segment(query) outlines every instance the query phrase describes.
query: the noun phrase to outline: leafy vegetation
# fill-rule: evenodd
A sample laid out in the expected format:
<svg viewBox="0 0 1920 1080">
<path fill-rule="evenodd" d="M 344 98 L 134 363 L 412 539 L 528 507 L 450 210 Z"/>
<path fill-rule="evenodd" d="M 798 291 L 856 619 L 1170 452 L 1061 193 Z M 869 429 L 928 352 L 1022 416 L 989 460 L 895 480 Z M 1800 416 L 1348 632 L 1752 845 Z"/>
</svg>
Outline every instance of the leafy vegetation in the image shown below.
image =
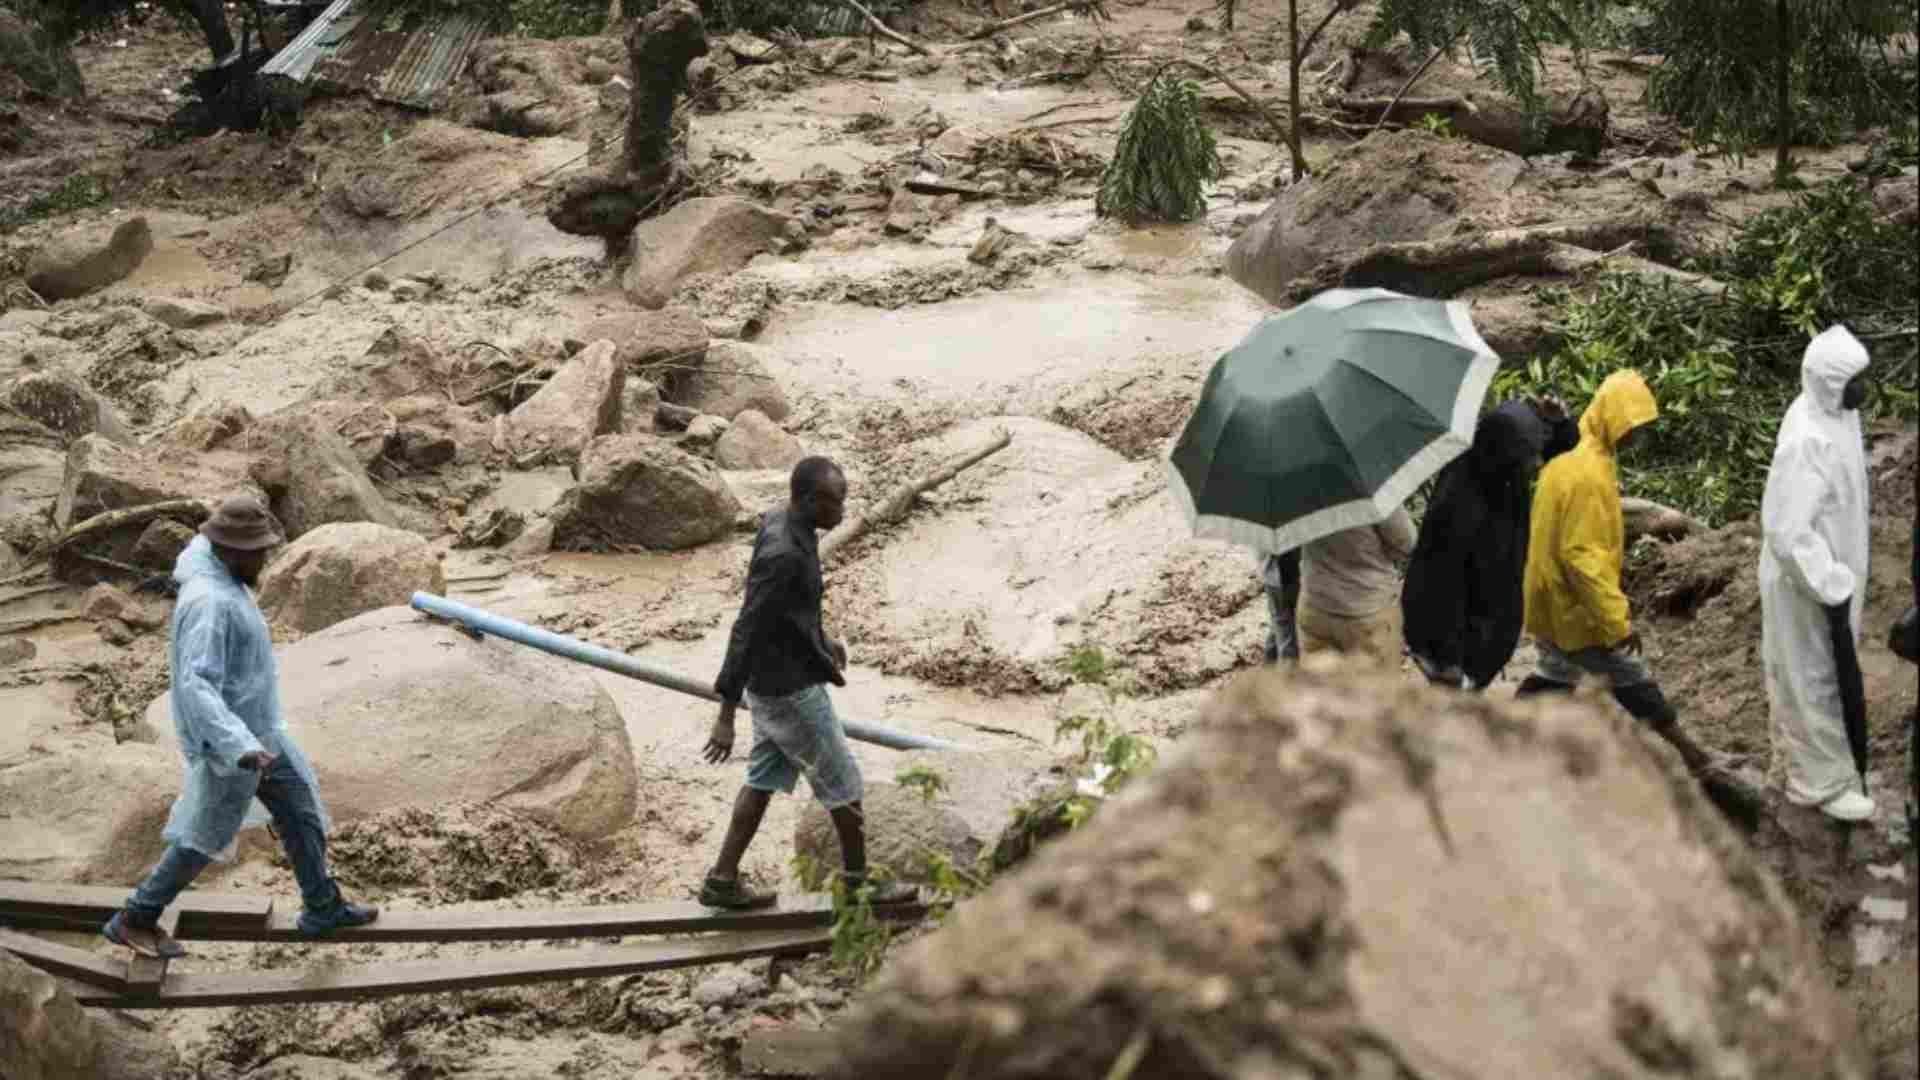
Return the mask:
<svg viewBox="0 0 1920 1080">
<path fill-rule="evenodd" d="M 896 774 L 895 780 L 900 786 L 917 792 L 925 802 L 932 803 L 948 786 L 944 776 L 936 770 L 923 765 L 915 765 Z"/>
<path fill-rule="evenodd" d="M 1698 141 L 1722 145 L 1737 155 L 1767 136 L 1776 143 L 1776 175 L 1784 179 L 1791 171 L 1790 146 L 1797 142 L 1828 142 L 1838 133 L 1912 115 L 1915 85 L 1912 35 L 1919 6 L 1911 0 L 1657 0 L 1647 37 L 1666 53 L 1647 86 L 1651 104 L 1685 123 Z"/>
<path fill-rule="evenodd" d="M 1757 510 L 1780 418 L 1800 389 L 1799 359 L 1810 334 L 1842 322 L 1866 341 L 1875 358 L 1877 400 L 1867 408 L 1911 420 L 1917 412 L 1913 299 L 1920 287 L 1920 252 L 1912 229 L 1877 218 L 1868 195 L 1852 182 L 1839 181 L 1801 193 L 1790 206 L 1762 214 L 1702 267 L 1728 285 L 1725 296 L 1709 299 L 1671 281 L 1628 274 L 1609 275 L 1587 290 L 1559 290 L 1549 296 L 1566 343 L 1555 355 L 1498 376 L 1491 398 L 1556 392 L 1569 402 L 1585 401 L 1609 373 L 1625 367 L 1642 372 L 1660 403 L 1661 419 L 1622 460 L 1623 484 L 1631 492 L 1677 507 L 1716 525 Z"/>
<path fill-rule="evenodd" d="M 104 180 L 89 174 L 77 174 L 70 177 L 54 190 L 33 198 L 16 207 L 0 207 L 0 232 L 9 232 L 29 222 L 46 216 L 70 213 L 105 203 L 110 198 L 110 191 Z"/>
<path fill-rule="evenodd" d="M 1102 175 L 1095 203 L 1096 215 L 1130 221 L 1186 222 L 1199 218 L 1206 210 L 1205 186 L 1223 173 L 1214 137 L 1202 119 L 1197 86 L 1192 82 L 1163 71 L 1155 75 L 1127 115 L 1112 158 Z"/>
</svg>

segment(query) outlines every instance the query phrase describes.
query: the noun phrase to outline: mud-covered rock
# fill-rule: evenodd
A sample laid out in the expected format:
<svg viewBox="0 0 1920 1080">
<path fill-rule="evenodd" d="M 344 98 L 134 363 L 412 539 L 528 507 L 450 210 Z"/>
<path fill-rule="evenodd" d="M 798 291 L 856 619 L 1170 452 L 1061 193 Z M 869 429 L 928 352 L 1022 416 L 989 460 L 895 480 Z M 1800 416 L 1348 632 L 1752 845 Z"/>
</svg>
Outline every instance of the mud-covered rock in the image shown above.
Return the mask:
<svg viewBox="0 0 1920 1080">
<path fill-rule="evenodd" d="M 164 1036 L 114 1011 L 84 1009 L 55 978 L 0 950 L 0 1064 L 5 1064 L 7 1080 L 165 1080 L 182 1066 L 177 1052 Z"/>
<path fill-rule="evenodd" d="M 212 505 L 235 494 L 264 495 L 261 485 L 250 476 L 247 457 L 223 450 L 204 453 L 190 453 L 165 447 L 122 447 L 96 433 L 77 439 L 67 453 L 62 490 L 54 511 L 54 525 L 63 530 L 99 513 L 168 500 L 193 499 Z"/>
<path fill-rule="evenodd" d="M 621 415 L 621 434 L 650 434 L 658 429 L 658 415 L 661 403 L 660 391 L 657 384 L 646 379 L 629 376 L 624 387 Z"/>
<path fill-rule="evenodd" d="M 1784 894 L 1661 745 L 1583 701 L 1520 706 L 1312 664 L 1297 679 L 1271 672 L 1245 677 L 1216 698 L 1166 761 L 1023 869 L 957 909 L 941 929 L 897 954 L 841 1029 L 842 1077 L 943 1076 L 963 1059 L 968 1077 L 1104 1077 L 1123 1054 L 1137 1054 L 1137 1076 L 1745 1076 L 1762 1079 L 1862 1077 L 1853 1022 L 1841 1009 Z"/>
<path fill-rule="evenodd" d="M 244 432 L 254 423 L 254 417 L 244 406 L 228 402 L 221 402 L 198 410 L 172 425 L 159 435 L 157 442 L 193 450 L 203 451 L 215 449 Z"/>
<path fill-rule="evenodd" d="M 736 341 L 716 341 L 709 346 L 704 363 L 692 370 L 671 370 L 662 384 L 662 398 L 672 403 L 730 420 L 746 409 L 756 409 L 772 420 L 784 421 L 792 409 L 778 381 L 770 373 L 766 359 L 771 353 L 766 348 Z"/>
<path fill-rule="evenodd" d="M 575 460 L 595 437 L 619 432 L 626 370 L 618 361 L 616 343 L 605 339 L 595 341 L 565 363 L 533 396 L 513 410 L 507 421 L 516 454 L 544 453 L 561 460 Z"/>
<path fill-rule="evenodd" d="M 323 417 L 299 405 L 260 420 L 238 443 L 259 454 L 250 473 L 269 496 L 271 510 L 284 527 L 289 541 L 328 523 L 365 522 L 393 526 L 398 524 L 397 516 L 372 481 L 352 447 Z"/>
<path fill-rule="evenodd" d="M 722 469 L 735 470 L 790 469 L 806 455 L 799 440 L 756 409 L 746 409 L 737 414 L 727 429 L 714 444 L 713 456 L 716 464 Z"/>
<path fill-rule="evenodd" d="M 102 583 L 91 586 L 83 596 L 81 607 L 83 617 L 96 621 L 118 618 L 126 613 L 131 603 L 126 593 L 111 584 Z"/>
<path fill-rule="evenodd" d="M 171 570 L 180 554 L 196 535 L 194 529 L 178 521 L 166 518 L 158 518 L 148 523 L 137 536 L 132 552 L 135 565 L 157 572 L 166 572 Z"/>
<path fill-rule="evenodd" d="M 680 307 L 670 307 L 659 310 L 630 311 L 599 318 L 576 334 L 579 341 L 592 342 L 604 339 L 615 343 L 618 362 L 631 370 L 653 363 L 698 364 L 704 356 L 709 337 L 706 327 L 692 312 Z"/>
<path fill-rule="evenodd" d="M 207 302 L 183 297 L 156 297 L 145 302 L 145 309 L 152 316 L 173 329 L 180 330 L 201 328 L 224 320 L 227 316 L 225 309 Z"/>
<path fill-rule="evenodd" d="M 744 269 L 755 256 L 786 244 L 788 218 L 761 205 L 728 195 L 687 199 L 663 215 L 641 223 L 633 232 L 632 260 L 624 274 L 623 285 L 630 299 L 645 308 L 658 309 L 667 305 L 682 278 L 705 272 L 732 272 Z"/>
<path fill-rule="evenodd" d="M 627 826 L 635 812 L 636 786 L 632 747 L 618 710 L 588 668 L 490 636 L 476 642 L 456 629 L 400 606 L 364 613 L 277 650 L 282 707 L 294 737 L 321 769 L 321 794 L 340 826 L 402 807 L 440 808 L 457 803 L 490 804 L 513 810 L 574 839 L 599 839 Z M 145 722 L 149 729 L 171 731 L 172 720 L 164 694 L 147 708 Z"/>
<path fill-rule="evenodd" d="M 731 425 L 729 421 L 717 416 L 706 414 L 698 414 L 686 426 L 680 445 L 685 448 L 707 450 L 716 445 Z"/>
<path fill-rule="evenodd" d="M 445 594 L 445 581 L 440 556 L 425 540 L 412 533 L 370 522 L 327 524 L 311 530 L 277 554 L 259 580 L 259 606 L 273 623 L 301 633 L 312 633 L 362 613 L 384 607 L 406 605 L 415 591 Z"/>
<path fill-rule="evenodd" d="M 728 534 L 741 507 L 714 466 L 655 437 L 642 436 L 607 436 L 595 439 L 581 459 L 578 484 L 570 490 L 550 515 L 554 525 L 554 545 L 561 549 L 590 550 L 620 543 L 670 551 L 696 546 Z"/>
<path fill-rule="evenodd" d="M 1343 151 L 1321 172 L 1305 182 L 1288 187 L 1230 247 L 1226 257 L 1226 271 L 1233 280 L 1273 304 L 1289 303 L 1287 284 L 1335 254 L 1376 244 L 1428 240 L 1478 225 L 1494 226 L 1506 190 L 1526 165 L 1521 157 L 1467 140 L 1437 138 L 1415 129 L 1371 137 Z"/>
<path fill-rule="evenodd" d="M 945 858 L 953 867 L 971 868 L 982 847 L 965 820 L 936 801 L 930 803 L 917 792 L 892 783 L 866 783 L 862 805 L 868 863 L 873 872 L 893 880 L 921 883 L 931 882 L 930 863 L 934 856 Z M 815 802 L 809 802 L 794 827 L 794 850 L 824 870 L 837 871 L 842 865 L 838 840 L 829 815 Z"/>
<path fill-rule="evenodd" d="M 53 371 L 38 371 L 17 378 L 5 387 L 6 404 L 14 411 L 70 438 L 97 433 L 116 443 L 129 446 L 136 441 L 113 407 L 73 375 Z"/>
<path fill-rule="evenodd" d="M 164 846 L 160 833 L 179 786 L 182 764 L 169 718 L 162 729 L 142 736 L 148 741 L 89 747 L 85 752 L 34 756 L 7 766 L 0 788 L 0 820 L 5 820 L 6 843 L 0 846 L 0 877 L 120 885 L 135 881 L 159 856 Z"/>
<path fill-rule="evenodd" d="M 43 298 L 51 301 L 77 298 L 127 277 L 142 263 L 153 247 L 151 229 L 144 217 L 137 217 L 118 226 L 104 246 L 96 246 L 80 240 L 68 239 L 57 242 L 38 252 L 29 260 L 26 277 L 28 286 Z"/>
<path fill-rule="evenodd" d="M 449 806 L 407 807 L 386 811 L 345 826 L 329 838 L 328 853 L 336 872 L 355 886 L 417 893 L 442 903 L 496 900 L 531 891 L 578 885 L 588 862 L 578 856 L 573 839 L 535 820 L 499 805 L 457 804 Z"/>
</svg>

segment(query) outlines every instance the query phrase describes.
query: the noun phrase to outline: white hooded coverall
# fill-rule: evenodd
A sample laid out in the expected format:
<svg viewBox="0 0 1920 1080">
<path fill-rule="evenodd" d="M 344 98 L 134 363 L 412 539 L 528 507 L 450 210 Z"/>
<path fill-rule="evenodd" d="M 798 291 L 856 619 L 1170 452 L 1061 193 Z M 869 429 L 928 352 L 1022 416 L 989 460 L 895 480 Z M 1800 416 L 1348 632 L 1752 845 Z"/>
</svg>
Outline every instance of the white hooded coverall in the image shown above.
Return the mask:
<svg viewBox="0 0 1920 1080">
<path fill-rule="evenodd" d="M 1857 647 L 1869 561 L 1869 490 L 1859 413 L 1841 408 L 1844 385 L 1869 365 L 1867 350 L 1843 327 L 1835 325 L 1813 339 L 1804 353 L 1801 391 L 1782 420 L 1762 502 L 1761 519 L 1764 535 L 1758 570 L 1762 615 L 1762 651 L 1776 756 L 1785 756 L 1786 797 L 1800 805 L 1820 805 L 1854 787 L 1856 773 L 1845 729 L 1836 663 L 1824 607 L 1850 600 L 1852 636 Z"/>
</svg>

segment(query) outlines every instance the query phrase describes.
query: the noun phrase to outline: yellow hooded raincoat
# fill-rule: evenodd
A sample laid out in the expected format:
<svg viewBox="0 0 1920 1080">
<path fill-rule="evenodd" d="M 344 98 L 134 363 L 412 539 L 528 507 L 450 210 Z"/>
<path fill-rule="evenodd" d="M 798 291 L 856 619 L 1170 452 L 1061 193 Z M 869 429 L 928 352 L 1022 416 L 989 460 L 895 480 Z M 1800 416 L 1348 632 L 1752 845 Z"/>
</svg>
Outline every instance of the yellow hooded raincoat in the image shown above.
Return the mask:
<svg viewBox="0 0 1920 1080">
<path fill-rule="evenodd" d="M 1628 432 L 1657 418 L 1658 409 L 1651 390 L 1636 371 L 1618 371 L 1604 380 L 1579 421 L 1581 438 L 1575 449 L 1554 458 L 1541 472 L 1532 511 L 1527 562 L 1524 576 L 1526 629 L 1564 652 L 1619 645 L 1630 633 L 1629 603 L 1620 585 L 1625 539 L 1614 448 Z"/>
</svg>

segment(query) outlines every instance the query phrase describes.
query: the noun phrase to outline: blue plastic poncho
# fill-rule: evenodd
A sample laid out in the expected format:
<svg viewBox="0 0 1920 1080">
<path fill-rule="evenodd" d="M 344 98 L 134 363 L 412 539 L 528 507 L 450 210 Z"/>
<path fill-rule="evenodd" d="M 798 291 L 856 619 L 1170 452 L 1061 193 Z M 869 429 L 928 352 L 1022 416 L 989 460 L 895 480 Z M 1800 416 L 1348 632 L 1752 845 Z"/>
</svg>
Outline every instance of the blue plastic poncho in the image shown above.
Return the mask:
<svg viewBox="0 0 1920 1080">
<path fill-rule="evenodd" d="M 311 765 L 285 729 L 277 693 L 277 674 L 270 632 L 251 594 L 218 559 L 206 537 L 196 537 L 178 558 L 173 575 L 180 588 L 171 621 L 171 672 L 170 707 L 185 764 L 183 789 L 173 806 L 163 834 L 167 840 L 222 861 L 230 858 L 241 827 L 268 822 L 269 816 L 254 798 L 261 774 L 237 764 L 243 754 L 263 750 L 278 755 L 313 788 L 318 803 L 318 786 Z"/>
</svg>

